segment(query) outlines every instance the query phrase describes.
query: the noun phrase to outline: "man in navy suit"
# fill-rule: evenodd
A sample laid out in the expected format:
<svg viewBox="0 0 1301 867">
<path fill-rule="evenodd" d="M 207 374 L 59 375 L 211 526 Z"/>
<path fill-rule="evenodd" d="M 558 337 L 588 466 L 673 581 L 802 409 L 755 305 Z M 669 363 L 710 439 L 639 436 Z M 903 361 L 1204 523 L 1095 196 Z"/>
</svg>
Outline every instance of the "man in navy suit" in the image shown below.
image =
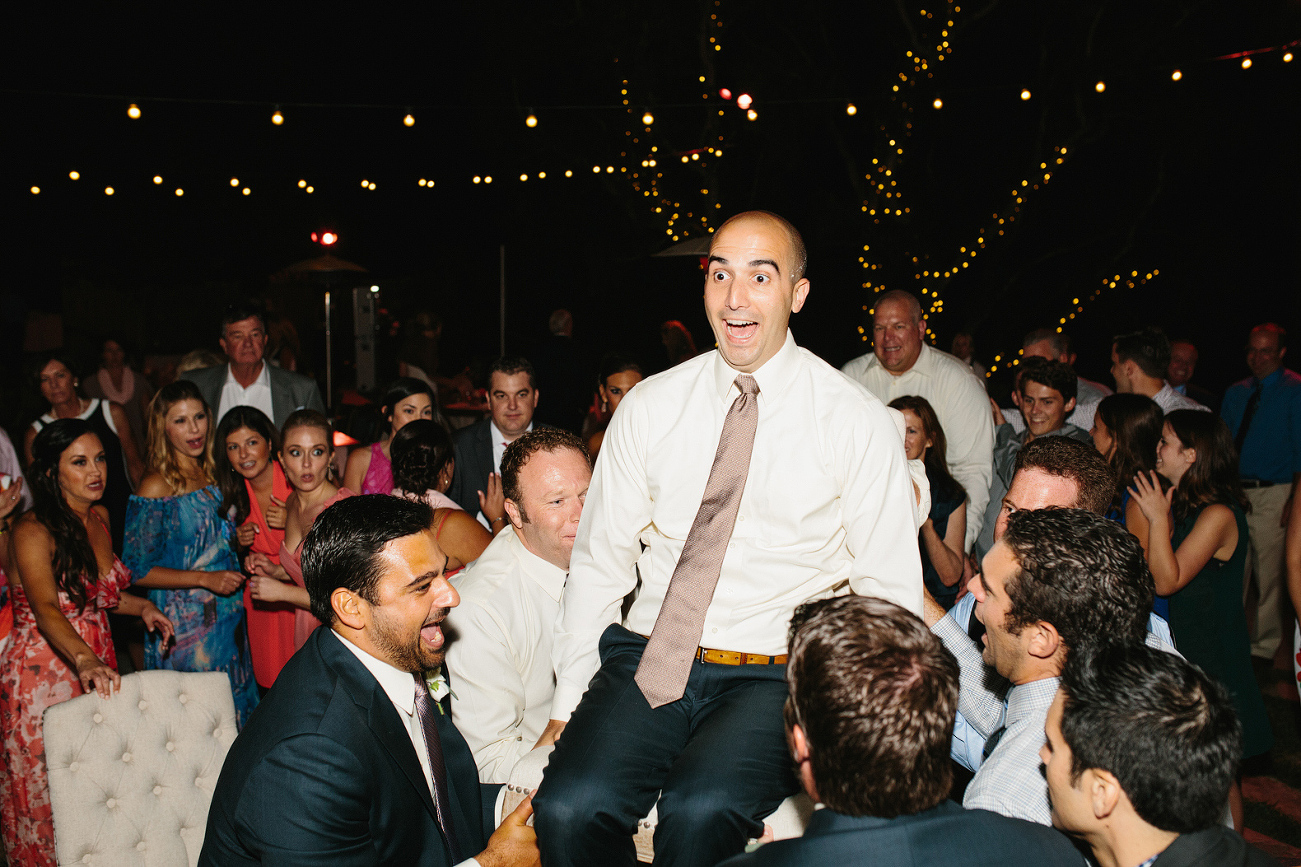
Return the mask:
<svg viewBox="0 0 1301 867">
<path fill-rule="evenodd" d="M 1019 864 L 1083 866 L 1083 858 L 1066 837 L 1051 828 L 981 810 L 967 810 L 946 800 L 952 778 L 949 749 L 958 695 L 958 665 L 922 621 L 901 607 L 881 599 L 851 595 L 803 604 L 794 613 L 786 678 L 790 690 L 783 712 L 789 744 L 803 788 L 825 808 L 815 811 L 803 837 L 772 842 L 723 862 L 724 867 L 854 864 L 891 865 L 942 864 L 948 867 Z"/>
<path fill-rule="evenodd" d="M 490 416 L 457 432 L 455 439 L 454 472 L 448 496 L 471 515 L 476 517 L 494 533 L 506 522 L 500 476 L 501 459 L 507 445 L 533 428 L 533 416 L 538 403 L 535 369 L 526 358 L 505 356 L 496 360 L 490 370 L 488 397 Z"/>
<path fill-rule="evenodd" d="M 303 543 L 302 566 L 314 613 L 328 628 L 318 628 L 280 673 L 277 683 L 231 747 L 215 790 L 200 863 L 204 865 L 464 865 L 489 867 L 539 864 L 536 836 L 526 823 L 533 809 L 527 798 L 489 839 L 497 787 L 480 787 L 471 753 L 450 719 L 441 622 L 460 599 L 443 574 L 447 558 L 435 542 L 428 505 L 373 494 L 345 499 L 320 515 Z"/>
</svg>

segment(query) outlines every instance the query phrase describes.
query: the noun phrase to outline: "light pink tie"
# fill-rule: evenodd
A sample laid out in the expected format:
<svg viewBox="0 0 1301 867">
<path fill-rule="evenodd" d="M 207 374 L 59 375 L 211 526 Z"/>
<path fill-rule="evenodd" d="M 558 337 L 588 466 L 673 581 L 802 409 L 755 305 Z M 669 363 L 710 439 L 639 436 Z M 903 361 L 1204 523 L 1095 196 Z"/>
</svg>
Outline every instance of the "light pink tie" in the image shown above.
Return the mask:
<svg viewBox="0 0 1301 867">
<path fill-rule="evenodd" d="M 677 700 L 683 696 L 734 525 L 749 469 L 758 415 L 758 386 L 752 375 L 738 374 L 734 382 L 741 392 L 728 412 L 701 503 L 672 576 L 666 595 L 634 679 L 653 709 Z"/>
</svg>

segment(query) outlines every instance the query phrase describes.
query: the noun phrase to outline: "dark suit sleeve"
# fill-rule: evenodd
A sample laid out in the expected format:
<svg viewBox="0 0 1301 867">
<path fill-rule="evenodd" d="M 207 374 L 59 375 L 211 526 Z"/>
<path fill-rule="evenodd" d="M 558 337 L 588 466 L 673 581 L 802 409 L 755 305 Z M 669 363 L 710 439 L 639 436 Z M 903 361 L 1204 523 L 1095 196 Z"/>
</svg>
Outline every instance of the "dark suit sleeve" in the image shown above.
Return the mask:
<svg viewBox="0 0 1301 867">
<path fill-rule="evenodd" d="M 480 510 L 478 492 L 486 482 L 486 478 L 478 480 L 472 478 L 481 462 L 477 458 L 477 439 L 480 422 L 458 432 L 454 442 L 454 457 L 455 463 L 452 483 L 448 492 L 449 497 L 473 517 L 477 516 Z"/>
<path fill-rule="evenodd" d="M 356 755 L 328 737 L 308 733 L 279 742 L 248 774 L 233 823 L 242 849 L 259 855 L 264 865 L 317 865 L 326 863 L 348 867 L 379 864 L 379 855 L 372 843 L 367 785 L 373 777 L 373 769 L 364 768 Z"/>
</svg>

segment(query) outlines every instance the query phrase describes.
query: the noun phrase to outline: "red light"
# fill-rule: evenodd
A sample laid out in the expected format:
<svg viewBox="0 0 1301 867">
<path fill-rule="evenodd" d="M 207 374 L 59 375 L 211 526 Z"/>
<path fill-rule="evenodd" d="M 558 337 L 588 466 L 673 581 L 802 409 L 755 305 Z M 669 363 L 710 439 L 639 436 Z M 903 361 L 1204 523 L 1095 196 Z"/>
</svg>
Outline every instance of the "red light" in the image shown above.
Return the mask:
<svg viewBox="0 0 1301 867">
<path fill-rule="evenodd" d="M 730 90 L 726 88 L 722 88 L 719 92 L 720 97 L 725 100 L 729 100 L 732 98 L 732 94 Z"/>
<path fill-rule="evenodd" d="M 744 109 L 749 109 L 752 104 L 752 97 L 748 94 L 742 94 L 738 96 L 736 101 L 739 108 Z"/>
<path fill-rule="evenodd" d="M 318 233 L 312 231 L 311 236 L 311 240 L 315 243 L 319 242 L 319 238 Z"/>
<path fill-rule="evenodd" d="M 321 243 L 327 246 L 335 244 L 339 238 L 334 232 L 324 232 L 321 237 Z"/>
</svg>

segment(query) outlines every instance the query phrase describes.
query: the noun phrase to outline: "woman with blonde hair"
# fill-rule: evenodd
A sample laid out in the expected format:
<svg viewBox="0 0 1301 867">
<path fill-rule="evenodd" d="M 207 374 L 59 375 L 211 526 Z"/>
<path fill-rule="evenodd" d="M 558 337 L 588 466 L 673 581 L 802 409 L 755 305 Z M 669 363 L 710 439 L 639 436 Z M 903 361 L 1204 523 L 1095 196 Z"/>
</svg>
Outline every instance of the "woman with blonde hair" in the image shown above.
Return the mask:
<svg viewBox="0 0 1301 867">
<path fill-rule="evenodd" d="M 152 638 L 146 643 L 145 668 L 187 671 L 225 671 L 230 678 L 239 723 L 242 727 L 259 699 L 250 659 L 245 612 L 238 592 L 245 580 L 229 541 L 234 533 L 233 523 L 218 511 L 222 497 L 214 481 L 212 447 L 215 427 L 210 411 L 196 385 L 180 379 L 162 388 L 151 401 L 149 415 L 148 462 L 151 469 L 128 504 L 125 545 L 127 565 L 137 586 L 149 589 L 149 597 L 176 626 L 175 645 L 169 646 Z"/>
</svg>

